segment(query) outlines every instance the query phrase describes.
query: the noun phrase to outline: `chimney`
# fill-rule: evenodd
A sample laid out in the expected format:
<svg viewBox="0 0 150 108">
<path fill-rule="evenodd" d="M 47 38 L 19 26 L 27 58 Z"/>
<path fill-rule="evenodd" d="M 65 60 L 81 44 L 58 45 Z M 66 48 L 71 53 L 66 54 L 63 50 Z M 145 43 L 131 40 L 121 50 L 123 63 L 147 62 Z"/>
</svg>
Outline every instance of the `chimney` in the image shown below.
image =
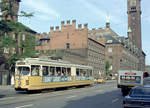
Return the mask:
<svg viewBox="0 0 150 108">
<path fill-rule="evenodd" d="M 88 24 L 84 24 L 84 29 L 88 29 Z"/>
<path fill-rule="evenodd" d="M 106 22 L 106 28 L 110 28 L 110 22 Z"/>
<path fill-rule="evenodd" d="M 53 32 L 54 32 L 54 27 L 50 27 L 50 31 Z"/>
<path fill-rule="evenodd" d="M 76 20 L 73 20 L 72 23 L 73 28 L 77 29 L 76 28 Z"/>
<path fill-rule="evenodd" d="M 78 24 L 78 29 L 81 30 L 82 28 L 82 24 Z"/>
<path fill-rule="evenodd" d="M 97 30 L 94 28 L 92 28 L 92 30 Z"/>
<path fill-rule="evenodd" d="M 66 22 L 62 21 L 61 22 L 61 26 L 64 26 L 64 23 Z"/>
<path fill-rule="evenodd" d="M 106 28 L 110 28 L 110 16 L 107 16 L 106 19 Z"/>
<path fill-rule="evenodd" d="M 59 26 L 56 26 L 56 31 L 59 32 Z"/>
<path fill-rule="evenodd" d="M 70 20 L 68 20 L 67 23 L 67 25 L 70 25 Z"/>
</svg>

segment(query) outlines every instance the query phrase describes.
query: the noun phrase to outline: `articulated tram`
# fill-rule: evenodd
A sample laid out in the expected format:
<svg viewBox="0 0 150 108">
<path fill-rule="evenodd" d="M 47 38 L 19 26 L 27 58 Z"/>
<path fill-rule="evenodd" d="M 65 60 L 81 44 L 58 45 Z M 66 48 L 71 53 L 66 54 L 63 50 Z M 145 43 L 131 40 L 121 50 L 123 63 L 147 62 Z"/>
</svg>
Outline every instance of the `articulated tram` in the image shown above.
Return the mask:
<svg viewBox="0 0 150 108">
<path fill-rule="evenodd" d="M 93 74 L 93 69 L 91 66 L 87 66 L 83 65 L 72 64 L 68 62 L 60 60 L 43 59 L 37 58 L 27 58 L 23 60 L 19 60 L 16 62 L 15 71 L 15 90 L 20 91 L 25 90 L 29 91 L 34 90 L 40 90 L 53 88 L 66 87 L 76 86 L 85 85 L 90 85 L 94 83 Z"/>
</svg>

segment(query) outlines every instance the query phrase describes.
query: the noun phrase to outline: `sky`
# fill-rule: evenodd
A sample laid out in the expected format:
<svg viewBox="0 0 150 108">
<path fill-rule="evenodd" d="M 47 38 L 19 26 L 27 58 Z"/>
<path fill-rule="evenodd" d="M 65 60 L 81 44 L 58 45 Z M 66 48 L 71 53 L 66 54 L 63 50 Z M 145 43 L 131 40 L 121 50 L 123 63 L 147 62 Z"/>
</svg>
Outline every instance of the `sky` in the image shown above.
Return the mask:
<svg viewBox="0 0 150 108">
<path fill-rule="evenodd" d="M 50 27 L 53 26 L 60 26 L 62 20 L 63 21 L 72 20 L 76 20 L 78 24 L 83 24 L 88 23 L 88 24 L 89 29 L 96 28 L 104 28 L 105 26 L 107 16 L 108 17 L 110 17 L 110 21 L 111 27 L 115 32 L 121 36 L 127 36 L 127 0 L 23 0 L 20 4 L 20 11 L 33 12 L 35 17 L 27 18 L 20 17 L 19 20 L 21 22 L 32 29 L 38 32 L 38 33 L 42 33 L 44 32 L 49 33 L 50 31 Z M 143 50 L 146 54 L 146 64 L 150 66 L 150 42 L 149 44 L 150 38 L 150 34 L 149 30 L 150 26 L 150 10 L 149 3 L 150 5 L 150 0 L 142 0 L 141 2 L 142 14 L 141 19 L 142 17 L 142 46 Z"/>
</svg>

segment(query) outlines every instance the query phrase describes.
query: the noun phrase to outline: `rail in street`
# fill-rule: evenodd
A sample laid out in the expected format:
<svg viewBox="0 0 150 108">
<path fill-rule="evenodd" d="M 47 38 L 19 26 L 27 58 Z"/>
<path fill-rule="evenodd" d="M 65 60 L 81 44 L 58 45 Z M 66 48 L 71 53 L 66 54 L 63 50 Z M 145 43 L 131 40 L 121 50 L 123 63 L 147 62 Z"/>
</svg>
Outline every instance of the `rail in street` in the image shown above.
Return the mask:
<svg viewBox="0 0 150 108">
<path fill-rule="evenodd" d="M 122 106 L 122 98 L 120 90 L 116 88 L 116 83 L 115 81 L 111 82 L 111 81 L 105 84 L 101 84 L 95 85 L 91 87 L 80 88 L 76 89 L 64 90 L 50 92 L 38 93 L 33 94 L 21 93 L 15 93 L 15 95 L 13 90 L 9 90 L 13 93 L 12 94 L 10 92 L 8 96 L 6 90 L 6 96 L 0 98 L 0 108 L 42 108 L 42 107 L 45 108 L 121 108 Z"/>
</svg>

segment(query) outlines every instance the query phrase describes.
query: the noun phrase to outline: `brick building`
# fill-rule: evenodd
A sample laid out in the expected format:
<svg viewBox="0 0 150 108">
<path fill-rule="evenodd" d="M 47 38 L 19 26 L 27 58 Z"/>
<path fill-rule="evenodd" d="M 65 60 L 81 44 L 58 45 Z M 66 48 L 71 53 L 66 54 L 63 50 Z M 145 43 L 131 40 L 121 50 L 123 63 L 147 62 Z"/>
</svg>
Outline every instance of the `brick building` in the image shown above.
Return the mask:
<svg viewBox="0 0 150 108">
<path fill-rule="evenodd" d="M 96 39 L 98 39 L 103 40 L 105 44 L 105 61 L 108 61 L 110 65 L 110 71 L 112 75 L 115 75 L 118 71 L 119 70 L 127 70 L 131 69 L 134 70 L 138 70 L 138 66 L 139 62 L 138 53 L 137 49 L 139 49 L 135 46 L 133 46 L 132 42 L 129 42 L 129 39 L 126 37 L 120 36 L 116 33 L 110 28 L 110 23 L 108 22 L 110 21 L 106 22 L 106 27 L 104 29 L 100 28 L 101 29 L 95 29 L 89 30 L 89 37 L 94 37 L 95 35 Z"/>
<path fill-rule="evenodd" d="M 22 56 L 27 55 L 25 56 L 32 55 L 31 50 L 31 48 L 33 52 L 34 48 L 35 40 L 35 36 L 36 32 L 22 24 L 18 22 L 18 18 L 19 4 L 21 1 L 22 0 L 1 0 L 1 6 L 2 4 L 1 10 L 2 14 L 2 18 L 0 22 L 0 38 L 1 36 L 0 44 L 3 46 L 0 46 L 0 85 L 6 85 L 11 84 L 11 78 L 14 74 L 14 65 L 10 64 L 8 64 L 8 62 L 10 59 L 11 58 L 15 58 L 15 56 Z M 5 39 L 2 37 L 8 37 L 6 36 L 11 37 L 7 40 L 14 40 L 12 41 L 14 45 L 10 46 L 5 44 L 6 45 L 2 45 L 2 39 Z M 18 29 L 15 29 L 16 28 Z"/>
<path fill-rule="evenodd" d="M 86 64 L 88 60 L 88 65 L 92 65 L 97 73 L 99 73 L 98 70 L 103 70 L 105 66 L 104 67 L 104 62 L 109 61 L 110 65 L 111 65 L 110 70 L 112 74 L 116 74 L 119 70 L 139 70 L 144 71 L 145 69 L 145 58 L 146 54 L 144 53 L 142 49 L 141 34 L 141 1 L 139 0 L 127 0 L 127 4 L 128 8 L 127 12 L 128 16 L 128 36 L 126 37 L 120 36 L 111 29 L 109 19 L 106 23 L 106 26 L 103 30 L 103 28 L 88 30 L 87 24 L 85 24 L 83 28 L 81 24 L 78 25 L 78 29 L 76 29 L 76 22 L 77 21 L 73 20 L 71 25 L 69 20 L 66 25 L 63 20 L 61 24 L 61 29 L 57 26 L 55 31 L 53 26 L 52 28 L 51 26 L 51 33 L 45 36 L 41 36 L 39 43 L 39 46 L 36 47 L 37 50 L 41 51 L 46 53 L 46 49 L 48 53 L 49 51 L 47 50 L 61 49 L 65 50 L 62 52 L 69 51 L 73 51 L 74 54 L 75 52 L 74 51 L 76 51 L 87 59 L 82 59 L 79 57 L 77 58 L 80 58 L 80 63 L 82 64 Z M 97 45 L 93 46 L 95 50 L 91 50 L 91 52 L 96 52 L 97 54 L 94 54 L 90 55 L 89 50 L 92 45 L 90 42 Z M 87 55 L 89 55 L 94 58 L 91 59 L 94 60 L 97 58 L 101 58 L 102 59 L 94 61 L 93 66 L 91 60 L 89 56 Z M 83 52 L 83 48 L 85 52 L 81 54 L 77 50 L 82 50 Z M 101 66 L 99 67 L 95 65 L 100 62 L 98 61 L 102 61 L 102 63 L 97 65 Z M 101 47 L 101 50 L 97 50 L 96 46 Z M 79 59 L 74 59 L 76 60 L 71 60 L 78 62 Z M 98 54 L 98 52 L 102 50 L 101 54 Z M 103 51 L 105 47 L 105 54 L 103 52 Z M 102 65 L 103 69 L 99 69 Z M 105 61 L 104 59 L 104 55 L 105 55 Z M 102 73 L 104 72 L 100 72 L 100 74 Z"/>
<path fill-rule="evenodd" d="M 5 8 L 3 8 L 1 9 L 2 15 L 2 20 L 17 21 L 18 19 L 19 6 L 19 2 L 20 4 L 21 0 L 1 0 L 2 6 L 3 4 Z M 12 12 L 9 12 L 10 11 Z"/>
<path fill-rule="evenodd" d="M 87 65 L 92 66 L 93 66 L 94 70 L 94 73 L 95 77 L 100 77 L 105 76 L 105 46 L 101 42 L 90 37 L 88 37 L 88 24 L 84 24 L 83 28 L 81 24 L 78 25 L 78 28 L 76 28 L 76 20 L 73 20 L 72 23 L 69 21 L 67 21 L 66 25 L 64 21 L 61 22 L 61 30 L 59 26 L 56 26 L 55 30 L 54 27 L 50 27 L 50 33 L 48 34 L 42 34 L 38 36 L 37 35 L 38 45 L 37 44 L 36 49 L 40 54 L 42 51 L 42 55 L 46 55 L 48 56 L 53 55 L 53 52 L 57 52 L 55 54 L 60 56 L 64 59 L 70 61 L 74 63 Z"/>
<path fill-rule="evenodd" d="M 133 44 L 134 45 L 138 48 L 139 65 L 138 68 L 139 66 L 138 70 L 143 70 L 144 72 L 145 66 L 145 56 L 146 56 L 144 52 L 142 50 L 142 42 L 141 38 L 142 40 L 141 29 L 141 13 L 142 15 L 141 6 L 141 0 L 127 0 L 127 6 L 128 22 L 128 28 L 132 29 L 131 30 L 131 32 L 129 36 L 128 34 L 129 42 L 130 40 Z"/>
</svg>

